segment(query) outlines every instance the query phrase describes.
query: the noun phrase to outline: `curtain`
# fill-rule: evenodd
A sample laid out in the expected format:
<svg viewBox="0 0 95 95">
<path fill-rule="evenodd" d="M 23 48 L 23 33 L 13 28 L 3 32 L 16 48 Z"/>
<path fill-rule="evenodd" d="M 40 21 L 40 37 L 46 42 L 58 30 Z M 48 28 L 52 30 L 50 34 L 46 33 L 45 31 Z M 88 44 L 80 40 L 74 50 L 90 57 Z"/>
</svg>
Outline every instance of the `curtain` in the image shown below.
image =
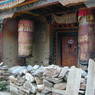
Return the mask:
<svg viewBox="0 0 95 95">
<path fill-rule="evenodd" d="M 56 15 L 53 15 L 54 19 L 55 22 L 59 24 L 69 24 L 76 23 L 77 22 L 77 18 L 76 13 L 71 13 L 69 14 L 65 14 L 60 16 Z"/>
</svg>

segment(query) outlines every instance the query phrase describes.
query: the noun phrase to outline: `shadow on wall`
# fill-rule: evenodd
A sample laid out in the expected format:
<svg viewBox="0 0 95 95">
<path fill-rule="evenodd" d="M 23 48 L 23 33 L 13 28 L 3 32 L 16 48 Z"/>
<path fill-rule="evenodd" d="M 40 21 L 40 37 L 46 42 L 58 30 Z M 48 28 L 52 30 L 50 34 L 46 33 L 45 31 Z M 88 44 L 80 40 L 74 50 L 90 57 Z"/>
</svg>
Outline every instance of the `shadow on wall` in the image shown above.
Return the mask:
<svg viewBox="0 0 95 95">
<path fill-rule="evenodd" d="M 27 63 L 33 65 L 37 64 L 42 65 L 48 65 L 49 61 L 49 26 L 45 18 L 43 17 L 35 17 L 34 20 L 34 26 L 33 37 L 33 41 L 32 46 L 33 44 L 32 51 L 32 57 L 27 59 Z"/>
</svg>

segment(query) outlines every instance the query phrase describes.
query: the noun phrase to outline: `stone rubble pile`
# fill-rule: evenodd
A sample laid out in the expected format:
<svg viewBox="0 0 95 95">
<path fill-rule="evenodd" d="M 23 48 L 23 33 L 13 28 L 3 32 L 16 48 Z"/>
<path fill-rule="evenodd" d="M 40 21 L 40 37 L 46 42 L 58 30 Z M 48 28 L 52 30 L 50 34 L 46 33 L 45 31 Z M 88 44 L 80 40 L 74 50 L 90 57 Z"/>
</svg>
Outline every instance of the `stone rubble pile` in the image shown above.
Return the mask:
<svg viewBox="0 0 95 95">
<path fill-rule="evenodd" d="M 66 89 L 66 87 L 68 75 L 70 68 L 68 67 L 60 67 L 55 65 L 51 65 L 46 67 L 36 65 L 32 67 L 32 66 L 28 65 L 30 66 L 24 67 L 26 66 L 17 66 L 10 68 L 11 76 L 9 77 L 10 81 L 10 90 L 12 95 L 64 95 L 62 94 L 57 93 L 59 90 L 59 92 L 67 90 Z M 86 80 L 87 74 L 84 70 L 82 76 L 81 80 L 80 93 L 79 95 L 83 95 L 83 91 L 85 91 L 86 84 Z"/>
<path fill-rule="evenodd" d="M 8 90 L 9 80 L 8 78 L 10 74 L 8 71 L 8 67 L 3 64 L 5 63 L 1 62 L 0 65 L 0 91 L 7 90 Z"/>
</svg>

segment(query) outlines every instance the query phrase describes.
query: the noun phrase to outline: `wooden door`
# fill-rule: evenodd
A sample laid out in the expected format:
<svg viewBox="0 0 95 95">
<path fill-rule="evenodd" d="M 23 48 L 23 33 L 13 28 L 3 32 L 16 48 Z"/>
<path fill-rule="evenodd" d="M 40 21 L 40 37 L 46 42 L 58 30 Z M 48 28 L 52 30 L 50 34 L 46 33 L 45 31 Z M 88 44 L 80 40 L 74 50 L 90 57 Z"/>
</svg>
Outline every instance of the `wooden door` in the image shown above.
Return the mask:
<svg viewBox="0 0 95 95">
<path fill-rule="evenodd" d="M 69 35 L 62 37 L 62 66 L 72 66 L 77 64 L 77 56 L 78 58 L 77 54 L 78 56 L 77 51 L 77 45 L 78 47 L 77 42 L 77 37 L 75 35 L 69 36 L 71 35 L 67 36 Z"/>
</svg>

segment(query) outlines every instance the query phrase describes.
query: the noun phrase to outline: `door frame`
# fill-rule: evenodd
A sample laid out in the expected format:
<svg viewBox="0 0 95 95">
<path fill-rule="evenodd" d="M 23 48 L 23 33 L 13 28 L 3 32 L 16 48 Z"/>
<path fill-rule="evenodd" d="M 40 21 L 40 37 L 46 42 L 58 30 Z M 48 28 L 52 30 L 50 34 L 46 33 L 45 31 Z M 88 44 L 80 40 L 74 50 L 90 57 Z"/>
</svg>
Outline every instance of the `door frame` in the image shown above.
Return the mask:
<svg viewBox="0 0 95 95">
<path fill-rule="evenodd" d="M 78 32 L 74 31 L 76 32 L 67 31 L 69 32 L 65 31 L 67 32 L 62 31 L 58 31 L 57 33 L 56 31 L 56 64 L 60 66 L 62 66 L 62 37 L 69 35 L 70 37 L 72 35 L 77 37 L 77 63 L 76 66 L 78 63 L 78 54 L 79 56 L 78 49 Z"/>
</svg>

